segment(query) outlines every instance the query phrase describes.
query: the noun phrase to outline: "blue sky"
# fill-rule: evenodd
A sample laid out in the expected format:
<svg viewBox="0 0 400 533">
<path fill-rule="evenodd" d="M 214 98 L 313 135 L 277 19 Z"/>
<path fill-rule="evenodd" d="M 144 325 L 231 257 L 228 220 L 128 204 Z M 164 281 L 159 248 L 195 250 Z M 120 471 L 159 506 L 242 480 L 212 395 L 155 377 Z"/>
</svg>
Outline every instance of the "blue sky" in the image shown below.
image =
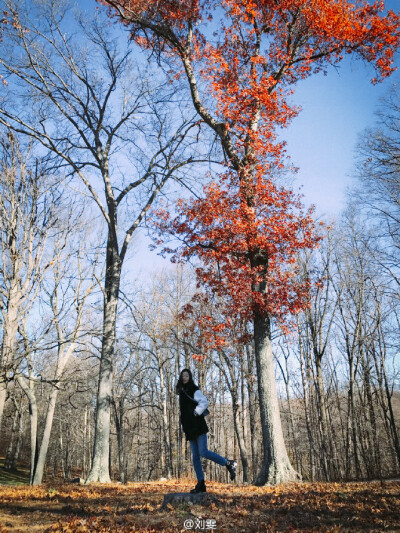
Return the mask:
<svg viewBox="0 0 400 533">
<path fill-rule="evenodd" d="M 391 77 L 376 85 L 372 85 L 371 80 L 374 76 L 372 67 L 353 57 L 349 56 L 335 68 L 331 67 L 326 76 L 321 73 L 298 84 L 294 97 L 294 102 L 302 107 L 302 111 L 284 133 L 287 144 L 287 151 L 293 162 L 299 169 L 294 187 L 300 187 L 306 204 L 315 203 L 318 216 L 338 216 L 346 203 L 346 189 L 354 183 L 355 163 L 355 150 L 359 135 L 367 128 L 374 126 L 375 115 L 380 100 L 389 90 L 391 85 L 400 80 L 400 74 L 397 70 Z M 400 8 L 400 0 L 385 0 L 385 7 L 398 12 Z M 400 60 L 397 54 L 396 65 L 400 68 Z"/>
<path fill-rule="evenodd" d="M 371 84 L 373 73 L 372 68 L 354 59 L 348 59 L 336 69 L 331 68 L 326 76 L 319 74 L 300 83 L 294 96 L 294 101 L 302 107 L 302 111 L 283 134 L 287 141 L 287 151 L 295 165 L 300 168 L 294 186 L 301 187 L 305 203 L 315 203 L 319 215 L 338 215 L 345 204 L 345 189 L 352 185 L 355 168 L 355 150 L 359 135 L 365 128 L 373 126 L 375 121 L 374 115 L 380 99 L 400 77 L 397 71 L 390 78 L 376 85 Z"/>
</svg>

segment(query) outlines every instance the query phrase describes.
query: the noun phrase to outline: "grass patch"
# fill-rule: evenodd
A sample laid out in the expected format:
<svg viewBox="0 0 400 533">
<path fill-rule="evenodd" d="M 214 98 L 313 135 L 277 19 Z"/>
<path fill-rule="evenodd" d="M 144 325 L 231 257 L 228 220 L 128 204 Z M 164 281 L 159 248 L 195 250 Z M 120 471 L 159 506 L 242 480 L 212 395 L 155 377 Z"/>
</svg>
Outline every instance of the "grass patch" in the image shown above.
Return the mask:
<svg viewBox="0 0 400 533">
<path fill-rule="evenodd" d="M 0 457 L 0 485 L 24 485 L 29 484 L 29 469 L 24 467 L 19 467 L 17 471 L 9 471 L 4 469 L 4 457 Z"/>
</svg>

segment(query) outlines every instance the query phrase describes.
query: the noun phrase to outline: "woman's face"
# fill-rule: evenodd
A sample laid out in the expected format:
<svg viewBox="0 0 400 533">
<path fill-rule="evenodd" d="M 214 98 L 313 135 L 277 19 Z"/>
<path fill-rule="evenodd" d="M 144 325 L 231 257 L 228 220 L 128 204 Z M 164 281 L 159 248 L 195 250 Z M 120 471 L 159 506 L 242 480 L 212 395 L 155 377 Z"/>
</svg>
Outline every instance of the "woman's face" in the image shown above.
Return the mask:
<svg viewBox="0 0 400 533">
<path fill-rule="evenodd" d="M 189 373 L 186 371 L 185 370 L 182 374 L 182 380 L 183 384 L 185 384 L 189 382 L 190 376 L 189 378 Z"/>
</svg>

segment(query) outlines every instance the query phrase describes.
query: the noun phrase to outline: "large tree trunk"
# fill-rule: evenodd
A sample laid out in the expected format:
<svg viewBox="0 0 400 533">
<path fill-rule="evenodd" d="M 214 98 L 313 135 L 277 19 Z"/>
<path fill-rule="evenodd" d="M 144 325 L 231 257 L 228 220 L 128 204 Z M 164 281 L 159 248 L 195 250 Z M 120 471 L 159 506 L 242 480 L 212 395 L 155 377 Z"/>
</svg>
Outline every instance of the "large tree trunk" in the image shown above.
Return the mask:
<svg viewBox="0 0 400 533">
<path fill-rule="evenodd" d="M 7 311 L 3 316 L 4 318 L 3 325 L 3 339 L 0 354 L 0 432 L 1 428 L 3 415 L 5 405 L 7 398 L 7 382 L 13 362 L 16 342 L 16 336 L 18 329 L 18 310 L 21 297 L 21 293 L 18 287 L 18 280 L 11 280 L 11 287 L 8 294 Z"/>
<path fill-rule="evenodd" d="M 255 481 L 255 485 L 262 485 L 266 483 L 275 484 L 291 481 L 298 480 L 299 476 L 292 466 L 288 457 L 284 440 L 280 415 L 279 401 L 277 395 L 272 348 L 269 317 L 256 312 L 254 320 L 255 355 L 258 379 L 259 400 L 264 454 L 261 468 Z"/>
<path fill-rule="evenodd" d="M 248 377 L 246 384 L 249 408 L 249 417 L 250 439 L 251 447 L 252 469 L 252 475 L 254 479 L 257 473 L 256 464 L 257 453 L 256 450 L 257 448 L 256 443 L 257 439 L 256 424 L 256 416 L 257 396 L 255 384 L 255 380 L 253 380 L 254 368 L 253 350 L 246 346 L 247 371 Z"/>
<path fill-rule="evenodd" d="M 113 238 L 110 231 L 108 239 L 107 250 L 104 309 L 102 350 L 101 354 L 95 425 L 94 445 L 92 466 L 86 483 L 98 482 L 107 483 L 111 482 L 109 470 L 110 430 L 110 410 L 112 394 L 113 368 L 113 363 L 115 340 L 115 333 L 121 269 L 122 264 L 118 252 L 116 234 Z"/>
</svg>

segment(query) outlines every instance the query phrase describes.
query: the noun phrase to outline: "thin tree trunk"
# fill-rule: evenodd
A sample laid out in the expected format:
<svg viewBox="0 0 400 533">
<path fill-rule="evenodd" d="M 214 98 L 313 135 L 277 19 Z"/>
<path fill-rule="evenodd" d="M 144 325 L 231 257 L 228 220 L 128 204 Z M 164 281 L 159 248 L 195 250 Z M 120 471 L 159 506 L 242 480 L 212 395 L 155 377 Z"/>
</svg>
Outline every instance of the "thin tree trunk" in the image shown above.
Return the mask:
<svg viewBox="0 0 400 533">
<path fill-rule="evenodd" d="M 243 438 L 240 432 L 239 413 L 239 407 L 237 399 L 237 393 L 232 391 L 232 405 L 233 413 L 234 429 L 239 450 L 241 461 L 243 480 L 243 482 L 248 482 L 248 464 L 247 451 L 244 442 Z"/>
<path fill-rule="evenodd" d="M 163 429 L 162 433 L 163 439 L 163 447 L 164 465 L 163 476 L 165 475 L 170 479 L 172 475 L 170 459 L 171 452 L 169 439 L 168 424 L 167 402 L 164 372 L 163 366 L 159 363 L 160 387 L 160 393 L 162 400 L 162 423 Z"/>
<path fill-rule="evenodd" d="M 311 482 L 315 479 L 314 465 L 314 440 L 310 418 L 311 414 L 311 404 L 309 396 L 309 379 L 307 370 L 310 366 L 307 361 L 303 343 L 301 328 L 298 322 L 299 342 L 299 354 L 301 375 L 303 391 L 303 398 L 305 422 L 307 431 L 308 441 L 309 468 L 309 472 L 308 476 Z M 302 473 L 304 473 L 304 467 Z"/>
<path fill-rule="evenodd" d="M 88 409 L 89 408 L 85 407 L 84 421 L 84 425 L 82 439 L 82 477 L 85 478 L 87 471 L 86 451 L 87 445 L 86 447 L 88 428 Z"/>
<path fill-rule="evenodd" d="M 30 484 L 34 483 L 33 482 L 36 467 L 37 455 L 37 437 L 38 415 L 37 403 L 35 395 L 32 389 L 33 387 L 33 383 L 30 379 L 29 385 L 26 381 L 24 377 L 19 374 L 16 377 L 18 383 L 28 398 L 29 404 L 30 426 L 30 446 L 31 450 L 30 457 Z"/>
<path fill-rule="evenodd" d="M 16 444 L 14 450 L 14 452 L 12 458 L 11 468 L 12 472 L 17 470 L 18 460 L 21 448 L 23 438 L 24 420 L 21 412 L 20 411 L 19 418 L 18 431 Z"/>
<path fill-rule="evenodd" d="M 1 433 L 2 422 L 5 404 L 7 399 L 7 390 L 6 381 L 4 377 L 0 375 L 0 431 Z"/>
<path fill-rule="evenodd" d="M 389 414 L 390 427 L 391 431 L 392 439 L 394 448 L 396 452 L 396 456 L 399 469 L 400 467 L 400 441 L 397 427 L 396 420 L 393 409 L 392 398 L 392 394 L 391 394 L 384 364 L 383 360 L 382 368 L 382 372 L 384 380 L 384 386 Z"/>
<path fill-rule="evenodd" d="M 219 357 L 222 363 L 223 364 L 216 363 L 220 370 L 220 375 L 223 375 L 231 396 L 232 402 L 232 411 L 234 427 L 234 456 L 236 456 L 236 450 L 238 447 L 241 460 L 243 479 L 244 483 L 248 481 L 248 460 L 246 447 L 244 443 L 244 439 L 243 435 L 240 431 L 241 421 L 239 403 L 239 384 L 237 376 L 235 374 L 235 369 L 231 357 L 223 352 L 225 351 L 219 351 Z M 243 365 L 243 353 L 239 353 L 238 356 Z"/>
<path fill-rule="evenodd" d="M 55 409 L 58 393 L 58 388 L 53 388 L 51 391 L 49 401 L 46 417 L 44 429 L 37 462 L 34 476 L 32 484 L 35 485 L 40 485 L 42 482 L 47 453 L 49 445 Z"/>
<path fill-rule="evenodd" d="M 116 429 L 118 450 L 118 455 L 119 473 L 121 483 L 126 483 L 125 460 L 125 438 L 124 417 L 125 413 L 124 404 L 124 398 L 119 398 L 117 402 L 113 401 L 114 409 L 114 420 Z"/>
<path fill-rule="evenodd" d="M 21 414 L 18 408 L 16 401 L 14 400 L 15 411 L 14 414 L 12 427 L 11 436 L 9 444 L 7 448 L 4 464 L 4 470 L 11 470 L 13 454 L 14 447 L 14 443 L 17 437 L 17 433 L 19 428 L 19 421 L 21 417 Z"/>
<path fill-rule="evenodd" d="M 61 418 L 59 420 L 59 434 L 60 454 L 61 465 L 62 475 L 64 480 L 66 479 L 65 460 L 64 455 L 64 451 L 63 432 Z"/>
<path fill-rule="evenodd" d="M 393 410 L 392 397 L 386 373 L 386 347 L 385 336 L 382 330 L 381 315 L 381 306 L 378 301 L 378 313 L 379 349 L 381 356 L 378 356 L 374 348 L 373 349 L 374 362 L 378 378 L 379 386 L 379 392 L 382 398 L 383 415 L 386 427 L 387 421 L 389 422 L 390 434 L 397 460 L 398 468 L 400 468 L 400 440 Z M 386 396 L 386 409 L 384 408 L 383 389 Z"/>
<path fill-rule="evenodd" d="M 319 353 L 314 353 L 314 360 L 316 371 L 315 384 L 317 404 L 318 422 L 319 438 L 321 446 L 319 456 L 324 478 L 325 482 L 330 480 L 330 475 L 328 466 L 327 427 L 326 401 L 325 398 L 325 389 L 323 379 L 321 364 L 321 357 Z"/>
<path fill-rule="evenodd" d="M 286 377 L 284 378 L 288 407 L 289 418 L 288 422 L 289 428 L 289 434 L 291 434 L 292 445 L 294 450 L 294 455 L 296 463 L 296 470 L 299 470 L 301 462 L 299 458 L 299 447 L 297 442 L 294 421 L 293 413 L 290 395 L 289 378 L 288 358 L 285 356 L 286 373 Z"/>
<path fill-rule="evenodd" d="M 66 436 L 65 457 L 65 468 L 66 476 L 69 480 L 71 477 L 72 472 L 71 469 L 71 456 L 70 449 L 71 445 L 70 432 L 70 421 L 68 421 L 66 425 Z"/>
<path fill-rule="evenodd" d="M 55 409 L 59 390 L 56 384 L 51 391 L 46 416 L 44 429 L 39 451 L 37 463 L 35 470 L 35 475 L 33 481 L 33 485 L 40 485 L 42 481 L 50 439 L 53 423 Z M 57 365 L 55 376 L 56 383 L 60 380 L 62 376 L 71 354 L 75 348 L 75 343 L 72 343 L 68 348 L 66 352 L 64 352 L 63 345 L 59 346 Z M 63 341 L 60 335 L 59 342 Z"/>
<path fill-rule="evenodd" d="M 369 428 L 371 435 L 371 441 L 372 452 L 374 459 L 374 473 L 371 475 L 374 477 L 378 476 L 380 478 L 382 477 L 381 458 L 379 442 L 377 432 L 377 423 L 373 398 L 370 370 L 368 357 L 364 353 L 363 364 L 364 385 L 366 393 L 369 417 Z"/>
</svg>

